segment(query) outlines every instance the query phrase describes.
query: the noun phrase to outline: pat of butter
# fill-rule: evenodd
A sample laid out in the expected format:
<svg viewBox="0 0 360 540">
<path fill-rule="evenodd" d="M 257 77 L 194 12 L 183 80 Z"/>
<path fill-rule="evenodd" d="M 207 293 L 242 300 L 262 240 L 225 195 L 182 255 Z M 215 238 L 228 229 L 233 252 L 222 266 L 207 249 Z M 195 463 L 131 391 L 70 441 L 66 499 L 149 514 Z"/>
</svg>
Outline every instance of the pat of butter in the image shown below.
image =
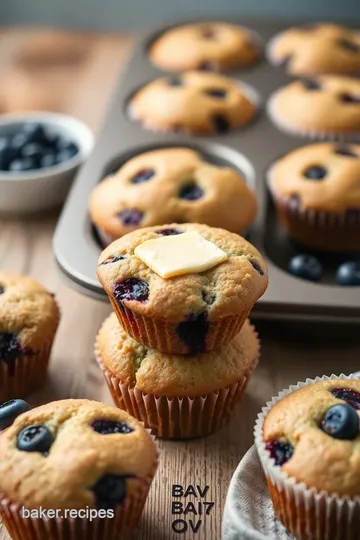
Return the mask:
<svg viewBox="0 0 360 540">
<path fill-rule="evenodd" d="M 198 273 L 210 269 L 227 260 L 227 254 L 213 243 L 205 239 L 199 234 L 195 232 L 182 233 L 182 234 L 166 236 L 156 239 L 146 241 L 136 247 L 134 253 L 141 260 L 157 274 L 163 278 L 169 278 L 180 275 L 191 273 Z"/>
</svg>

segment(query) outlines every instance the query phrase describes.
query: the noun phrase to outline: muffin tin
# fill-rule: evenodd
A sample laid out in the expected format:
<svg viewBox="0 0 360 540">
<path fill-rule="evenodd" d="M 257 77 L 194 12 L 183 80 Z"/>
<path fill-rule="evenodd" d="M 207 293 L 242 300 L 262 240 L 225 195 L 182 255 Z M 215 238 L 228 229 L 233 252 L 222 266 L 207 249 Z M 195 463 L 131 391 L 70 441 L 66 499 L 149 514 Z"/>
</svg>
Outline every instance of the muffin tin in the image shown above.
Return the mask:
<svg viewBox="0 0 360 540">
<path fill-rule="evenodd" d="M 59 222 L 54 239 L 54 252 L 58 265 L 71 284 L 86 294 L 106 300 L 106 296 L 96 277 L 97 260 L 101 250 L 100 242 L 90 221 L 88 211 L 88 200 L 93 187 L 110 172 L 115 170 L 122 164 L 139 153 L 153 149 L 172 146 L 187 146 L 198 151 L 214 164 L 229 165 L 242 172 L 256 191 L 260 209 L 257 218 L 248 234 L 248 238 L 266 257 L 269 268 L 270 284 L 267 292 L 256 305 L 253 312 L 254 317 L 302 320 L 318 320 L 340 322 L 360 322 L 360 287 L 337 287 L 335 280 L 336 267 L 347 260 L 360 260 L 360 254 L 336 256 L 318 255 L 325 265 L 325 275 L 321 283 L 311 283 L 292 276 L 286 270 L 290 259 L 295 253 L 310 252 L 307 248 L 300 249 L 288 239 L 279 226 L 266 185 L 267 170 L 275 160 L 299 146 L 310 144 L 310 140 L 281 132 L 271 121 L 266 112 L 266 104 L 272 92 L 292 80 L 282 69 L 274 67 L 266 61 L 265 46 L 276 33 L 294 25 L 294 21 L 286 23 L 243 19 L 237 22 L 247 28 L 263 46 L 263 60 L 251 68 L 230 72 L 228 76 L 249 86 L 259 98 L 257 116 L 254 122 L 245 128 L 222 135 L 197 137 L 173 133 L 166 134 L 148 131 L 129 118 L 127 111 L 129 101 L 136 90 L 153 79 L 166 74 L 153 66 L 148 59 L 147 50 L 152 41 L 171 25 L 158 28 L 141 36 L 116 92 L 94 152 L 81 171 L 69 197 Z M 170 26 L 183 24 L 191 21 L 180 21 Z M 235 23 L 233 19 L 220 18 Z"/>
</svg>

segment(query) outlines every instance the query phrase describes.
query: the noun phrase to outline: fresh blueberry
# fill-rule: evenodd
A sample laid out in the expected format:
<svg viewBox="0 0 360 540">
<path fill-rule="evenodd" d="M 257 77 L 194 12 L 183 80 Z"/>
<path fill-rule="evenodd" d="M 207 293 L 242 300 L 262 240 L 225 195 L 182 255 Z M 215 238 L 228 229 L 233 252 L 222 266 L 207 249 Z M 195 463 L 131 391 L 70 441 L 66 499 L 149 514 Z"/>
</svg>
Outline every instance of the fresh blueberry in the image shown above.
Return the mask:
<svg viewBox="0 0 360 540">
<path fill-rule="evenodd" d="M 172 87 L 179 87 L 183 86 L 183 82 L 180 76 L 173 76 L 168 79 L 168 85 Z"/>
<path fill-rule="evenodd" d="M 122 503 L 126 496 L 126 479 L 132 476 L 130 475 L 122 475 L 106 474 L 101 477 L 91 489 L 94 492 L 97 508 L 114 508 Z"/>
<path fill-rule="evenodd" d="M 285 463 L 292 457 L 293 453 L 293 448 L 291 444 L 283 442 L 276 440 L 266 442 L 266 449 L 270 454 L 271 458 L 275 459 L 275 465 L 281 466 Z"/>
<path fill-rule="evenodd" d="M 36 164 L 39 165 L 40 161 L 43 156 L 44 152 L 44 148 L 40 145 L 37 143 L 29 143 L 23 147 L 21 152 L 23 158 L 29 158 L 33 159 Z"/>
<path fill-rule="evenodd" d="M 323 268 L 319 260 L 315 256 L 305 254 L 301 254 L 297 255 L 290 260 L 288 269 L 290 273 L 296 276 L 307 280 L 316 282 L 322 278 L 323 272 Z"/>
<path fill-rule="evenodd" d="M 47 152 L 45 153 L 44 153 L 40 160 L 40 167 L 43 168 L 47 168 L 55 166 L 57 163 L 57 159 L 56 155 L 52 152 Z"/>
<path fill-rule="evenodd" d="M 177 325 L 177 333 L 180 339 L 187 347 L 190 354 L 198 354 L 205 351 L 206 338 L 210 325 L 207 312 L 197 314 L 193 314 L 189 315 L 186 321 L 182 322 Z"/>
<path fill-rule="evenodd" d="M 17 440 L 17 448 L 22 451 L 30 452 L 34 452 L 47 453 L 52 445 L 54 439 L 52 434 L 48 427 L 44 425 L 34 425 L 24 428 L 19 434 Z"/>
<path fill-rule="evenodd" d="M 37 168 L 36 161 L 32 158 L 20 158 L 14 160 L 10 162 L 9 167 L 9 171 L 12 172 L 21 172 L 33 170 Z"/>
<path fill-rule="evenodd" d="M 230 125 L 228 120 L 225 116 L 220 114 L 217 114 L 212 117 L 212 120 L 215 132 L 219 134 L 223 134 L 227 133 L 230 129 Z"/>
<path fill-rule="evenodd" d="M 321 423 L 321 429 L 327 434 L 337 439 L 352 440 L 356 438 L 359 432 L 360 423 L 358 414 L 354 408 L 346 404 L 337 404 L 328 409 Z"/>
<path fill-rule="evenodd" d="M 147 282 L 141 279 L 135 278 L 128 278 L 123 281 L 117 282 L 114 288 L 114 295 L 116 299 L 120 302 L 127 300 L 135 300 L 141 302 L 147 302 L 149 295 L 149 286 Z"/>
<path fill-rule="evenodd" d="M 135 430 L 125 423 L 121 422 L 116 422 L 105 420 L 98 420 L 92 423 L 92 427 L 96 432 L 103 435 L 114 434 L 126 434 L 130 433 Z"/>
<path fill-rule="evenodd" d="M 125 259 L 125 258 L 123 255 L 119 254 L 113 256 L 112 256 L 102 262 L 100 265 L 105 265 L 113 263 L 118 262 Z"/>
<path fill-rule="evenodd" d="M 5 136 L 1 136 L 3 137 L 0 137 L 0 152 L 5 148 L 9 146 L 10 144 L 10 138 Z"/>
<path fill-rule="evenodd" d="M 208 88 L 210 89 L 205 89 L 204 92 L 207 95 L 215 99 L 221 99 L 219 100 L 226 98 L 227 94 L 227 92 L 225 89 L 215 88 Z"/>
<path fill-rule="evenodd" d="M 20 399 L 15 399 L 5 402 L 0 405 L 0 430 L 3 430 L 11 425 L 17 417 L 21 414 L 29 410 L 29 405 L 24 401 Z"/>
<path fill-rule="evenodd" d="M 59 152 L 66 151 L 72 157 L 78 153 L 79 149 L 77 145 L 72 141 L 70 141 L 67 139 L 59 137 L 57 142 L 56 147 Z"/>
<path fill-rule="evenodd" d="M 342 156 L 356 158 L 360 158 L 360 155 L 358 155 L 348 147 L 343 145 L 341 146 L 336 146 L 334 149 L 334 153 Z"/>
<path fill-rule="evenodd" d="M 360 45 L 356 43 L 345 38 L 343 38 L 338 41 L 338 45 L 342 48 L 348 52 L 358 54 L 356 53 L 360 53 Z"/>
<path fill-rule="evenodd" d="M 345 92 L 340 94 L 338 96 L 340 100 L 341 101 L 346 104 L 360 104 L 360 95 L 355 95 L 348 93 Z"/>
<path fill-rule="evenodd" d="M 325 167 L 318 165 L 314 165 L 316 166 L 311 166 L 306 169 L 303 173 L 303 175 L 307 178 L 311 180 L 320 180 L 324 179 L 327 174 L 327 170 Z"/>
<path fill-rule="evenodd" d="M 131 183 L 135 184 L 147 182 L 149 180 L 155 175 L 155 171 L 151 169 L 145 169 L 140 171 L 132 177 L 131 182 Z"/>
<path fill-rule="evenodd" d="M 250 263 L 258 273 L 262 276 L 264 276 L 264 271 L 260 265 L 255 260 L 251 259 L 249 261 Z"/>
<path fill-rule="evenodd" d="M 74 157 L 77 153 L 79 151 L 74 152 L 73 150 L 69 149 L 63 149 L 65 150 L 60 150 L 60 151 L 56 153 L 56 162 L 60 164 L 60 163 L 64 163 L 68 161 Z"/>
<path fill-rule="evenodd" d="M 180 188 L 178 195 L 179 198 L 192 201 L 195 200 L 200 199 L 204 194 L 203 190 L 194 182 L 193 181 L 185 184 Z"/>
<path fill-rule="evenodd" d="M 139 225 L 142 219 L 144 214 L 140 210 L 134 209 L 124 209 L 119 213 L 119 217 L 123 223 L 125 225 L 130 226 L 135 225 Z"/>
<path fill-rule="evenodd" d="M 352 407 L 357 410 L 360 410 L 360 393 L 356 391 L 349 388 L 334 388 L 330 389 L 330 391 L 336 398 L 341 399 L 345 401 Z"/>
<path fill-rule="evenodd" d="M 303 79 L 302 82 L 304 86 L 307 90 L 317 90 L 321 89 L 321 84 L 317 81 L 313 79 Z"/>
<path fill-rule="evenodd" d="M 346 262 L 341 265 L 338 269 L 336 275 L 337 283 L 344 286 L 360 286 L 360 261 L 352 261 L 350 262 Z"/>
<path fill-rule="evenodd" d="M 47 138 L 47 134 L 43 125 L 39 123 L 34 123 L 31 122 L 24 124 L 22 128 L 22 132 L 27 138 L 29 143 L 30 142 L 43 143 Z"/>
<path fill-rule="evenodd" d="M 17 153 L 17 151 L 13 149 L 9 144 L 1 149 L 0 150 L 0 169 L 3 170 L 8 170 L 10 164 L 12 160 L 16 157 Z"/>
<path fill-rule="evenodd" d="M 156 233 L 160 235 L 165 236 L 175 235 L 182 234 L 182 232 L 174 228 L 164 228 L 166 229 L 157 230 Z"/>
<path fill-rule="evenodd" d="M 10 144 L 14 152 L 14 157 L 19 157 L 21 154 L 22 148 L 29 143 L 32 142 L 29 137 L 26 133 L 20 131 L 15 135 L 12 138 Z"/>
</svg>

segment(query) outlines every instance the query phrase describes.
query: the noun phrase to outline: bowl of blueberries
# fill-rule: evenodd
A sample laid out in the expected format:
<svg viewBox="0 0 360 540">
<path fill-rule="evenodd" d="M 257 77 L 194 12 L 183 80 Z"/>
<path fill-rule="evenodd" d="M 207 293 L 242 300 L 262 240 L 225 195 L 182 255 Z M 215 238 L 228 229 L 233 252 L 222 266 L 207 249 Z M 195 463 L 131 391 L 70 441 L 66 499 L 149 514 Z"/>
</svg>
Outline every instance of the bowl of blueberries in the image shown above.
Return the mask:
<svg viewBox="0 0 360 540">
<path fill-rule="evenodd" d="M 94 142 L 94 137 L 90 129 L 84 124 L 71 116 L 55 113 L 32 113 L 0 115 L 0 214 L 26 214 L 43 211 L 60 205 L 65 199 L 78 169 L 91 153 Z"/>
</svg>

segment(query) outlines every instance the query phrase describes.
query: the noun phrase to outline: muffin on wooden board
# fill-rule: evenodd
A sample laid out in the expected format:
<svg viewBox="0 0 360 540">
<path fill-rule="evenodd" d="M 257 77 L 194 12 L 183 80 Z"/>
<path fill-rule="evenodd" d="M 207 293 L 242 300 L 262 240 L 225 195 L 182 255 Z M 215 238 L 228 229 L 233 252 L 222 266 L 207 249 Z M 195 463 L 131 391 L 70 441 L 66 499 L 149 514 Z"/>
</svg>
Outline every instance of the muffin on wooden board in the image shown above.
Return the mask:
<svg viewBox="0 0 360 540">
<path fill-rule="evenodd" d="M 91 219 L 96 226 L 104 246 L 133 230 L 144 227 L 176 222 L 197 222 L 239 233 L 247 229 L 255 218 L 257 207 L 256 195 L 247 185 L 242 175 L 229 167 L 218 167 L 206 162 L 198 152 L 184 147 L 174 147 L 155 150 L 143 153 L 129 160 L 116 172 L 96 186 L 91 195 L 89 205 Z"/>
<path fill-rule="evenodd" d="M 174 439 L 183 439 L 208 435 L 222 426 L 230 416 L 243 393 L 259 358 L 259 341 L 256 333 L 248 320 L 230 343 L 218 350 L 196 355 L 168 355 L 146 347 L 131 338 L 120 325 L 114 312 L 104 322 L 98 334 L 95 348 L 97 360 L 102 370 L 115 403 L 119 408 L 124 409 L 145 423 L 156 436 Z"/>
<path fill-rule="evenodd" d="M 124 411 L 97 402 L 85 400 L 64 400 L 47 404 L 20 415 L 10 427 L 0 434 L 0 514 L 13 540 L 56 540 L 61 537 L 70 540 L 109 540 L 119 535 L 123 538 L 128 538 L 128 533 L 138 524 L 157 465 L 157 451 L 151 436 L 137 421 Z M 47 510 L 57 510 L 61 513 L 49 519 L 28 519 L 23 514 L 23 508 L 29 511 L 41 508 Z M 83 510 L 77 518 L 65 514 L 65 509 Z M 99 516 L 92 513 L 92 519 L 79 519 L 92 509 L 101 512 Z"/>
<path fill-rule="evenodd" d="M 172 224 L 162 227 L 150 227 L 129 233 L 106 248 L 100 256 L 98 266 L 98 278 L 108 296 L 120 322 L 131 337 L 149 347 L 171 354 L 194 354 L 210 351 L 226 344 L 239 332 L 254 304 L 266 290 L 268 281 L 266 264 L 255 247 L 238 235 L 224 230 L 197 224 Z M 144 263 L 145 249 L 153 261 Z M 165 275 L 161 270 L 170 267 L 171 271 Z"/>
<path fill-rule="evenodd" d="M 43 384 L 45 380 L 52 347 L 59 322 L 60 316 L 59 308 L 52 294 L 41 285 L 29 277 L 0 272 L 0 401 L 5 401 L 17 397 L 23 397 Z"/>
</svg>

